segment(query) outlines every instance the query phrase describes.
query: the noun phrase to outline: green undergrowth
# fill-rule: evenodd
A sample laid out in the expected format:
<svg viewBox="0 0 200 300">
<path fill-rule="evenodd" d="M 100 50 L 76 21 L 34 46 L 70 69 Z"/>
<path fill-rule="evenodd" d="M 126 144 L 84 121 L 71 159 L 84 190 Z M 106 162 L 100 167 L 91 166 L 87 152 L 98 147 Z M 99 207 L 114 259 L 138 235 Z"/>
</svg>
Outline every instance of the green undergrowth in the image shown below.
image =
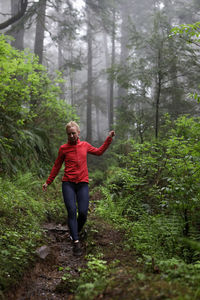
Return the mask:
<svg viewBox="0 0 200 300">
<path fill-rule="evenodd" d="M 113 152 L 117 165 L 111 165 L 105 171 L 92 174 L 92 182 L 98 182 L 98 186 L 94 187 L 92 197 L 94 201 L 93 206 L 98 214 L 125 231 L 125 248 L 134 248 L 141 258 L 146 267 L 159 273 L 168 280 L 181 282 L 187 286 L 191 286 L 198 291 L 200 256 L 200 233 L 199 226 L 200 196 L 200 186 L 199 182 L 200 172 L 200 119 L 183 116 L 172 122 L 166 115 L 166 124 L 160 129 L 164 133 L 158 140 L 145 141 L 141 144 L 132 139 L 125 141 L 117 141 Z"/>
<path fill-rule="evenodd" d="M 137 203 L 136 205 L 135 220 L 134 221 L 126 215 L 124 217 L 124 207 L 122 204 L 117 205 L 109 191 L 109 190 L 104 187 L 99 187 L 98 191 L 103 196 L 96 204 L 96 213 L 105 220 L 111 224 L 116 228 L 125 232 L 124 237 L 124 247 L 128 250 L 135 250 L 138 255 L 137 262 L 142 264 L 144 266 L 142 274 L 146 277 L 145 273 L 149 273 L 153 275 L 154 273 L 159 274 L 160 278 L 169 282 L 177 283 L 194 290 L 193 299 L 199 299 L 200 295 L 199 283 L 200 277 L 200 266 L 199 253 L 200 249 L 198 241 L 193 243 L 189 242 L 188 239 L 180 238 L 181 232 L 180 220 L 178 220 L 177 216 L 166 216 L 161 214 L 153 215 L 148 214 L 141 208 L 137 211 Z M 190 254 L 194 260 L 196 258 L 192 263 L 187 262 Z M 187 295 L 179 299 L 191 299 L 190 293 L 187 298 Z M 140 211 L 140 216 L 138 216 L 138 211 Z M 134 216 L 134 208 L 132 212 Z"/>
<path fill-rule="evenodd" d="M 87 225 L 88 235 L 87 240 L 83 243 L 86 243 L 87 254 L 84 258 L 85 264 L 75 270 L 69 266 L 65 267 L 59 266 L 58 268 L 62 275 L 62 280 L 56 288 L 56 292 L 71 294 L 70 298 L 76 300 L 111 299 L 170 299 L 183 300 L 198 299 L 199 293 L 198 288 L 193 290 L 188 286 L 183 286 L 181 280 L 174 283 L 171 275 L 175 276 L 174 270 L 178 268 L 176 260 L 169 262 L 171 269 L 168 267 L 165 273 L 160 270 L 156 273 L 153 269 L 152 261 L 147 260 L 145 261 L 143 256 L 136 254 L 133 248 L 129 251 L 122 243 L 128 238 L 122 235 L 122 231 L 107 223 L 106 217 L 101 218 L 94 212 L 89 218 Z M 112 232 L 115 236 L 114 231 L 119 234 L 118 238 L 113 240 Z M 184 269 L 181 272 L 177 273 L 180 279 Z M 171 283 L 166 276 L 171 276 Z M 163 265 L 163 269 L 167 267 Z"/>
<path fill-rule="evenodd" d="M 41 224 L 47 221 L 58 221 L 58 215 L 60 223 L 66 217 L 65 210 L 60 193 L 56 185 L 49 187 L 49 191 L 45 193 L 42 190 L 42 182 L 36 178 L 30 173 L 25 174 L 20 174 L 12 179 L 0 178 L 0 286 L 1 290 L 6 290 L 18 282 L 23 273 L 35 259 L 35 251 L 37 247 L 43 244 L 44 240 L 43 232 L 41 228 Z"/>
<path fill-rule="evenodd" d="M 102 293 L 105 289 L 108 283 L 111 272 L 113 265 L 108 265 L 106 260 L 102 259 L 103 255 L 102 253 L 95 254 L 97 255 L 90 254 L 85 257 L 86 261 L 86 264 L 84 268 L 78 268 L 78 274 L 74 275 L 69 267 L 65 267 L 61 283 L 57 286 L 56 291 L 61 292 L 67 291 L 74 295 L 74 300 L 91 300 Z M 59 271 L 63 271 L 63 267 L 59 267 Z"/>
<path fill-rule="evenodd" d="M 98 231 L 95 221 L 88 220 L 87 225 L 87 232 L 88 230 L 87 239 L 85 242 L 87 245 L 87 253 L 84 258 L 85 262 L 84 266 L 78 268 L 77 272 L 73 272 L 75 271 L 69 267 L 62 268 L 62 266 L 59 267 L 59 271 L 64 272 L 61 283 L 56 287 L 56 291 L 62 293 L 66 291 L 72 295 L 74 300 L 91 300 L 102 296 L 108 285 L 110 285 L 112 280 L 112 275 L 117 271 L 117 267 L 119 262 L 116 257 L 110 262 L 106 260 L 105 254 L 102 248 L 97 245 L 95 237 Z"/>
<path fill-rule="evenodd" d="M 108 278 L 110 271 L 110 266 L 106 263 L 108 262 L 103 259 L 103 254 L 99 253 L 98 255 L 94 255 L 90 254 L 86 257 L 87 261 L 86 268 L 80 270 L 80 275 L 78 281 L 77 280 L 78 285 L 76 290 L 76 294 L 75 299 L 77 300 L 86 299 L 84 300 L 90 299 L 94 299 L 94 297 L 100 294 L 105 288 L 108 283 Z"/>
</svg>

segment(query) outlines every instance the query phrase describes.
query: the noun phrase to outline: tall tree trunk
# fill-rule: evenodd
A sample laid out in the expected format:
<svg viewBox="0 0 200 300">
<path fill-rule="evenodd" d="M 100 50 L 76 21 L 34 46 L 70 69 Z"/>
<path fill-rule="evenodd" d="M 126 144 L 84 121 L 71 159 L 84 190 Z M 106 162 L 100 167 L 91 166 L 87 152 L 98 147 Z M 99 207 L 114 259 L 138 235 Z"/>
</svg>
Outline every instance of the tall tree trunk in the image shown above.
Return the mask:
<svg viewBox="0 0 200 300">
<path fill-rule="evenodd" d="M 158 51 L 158 62 L 157 69 L 158 67 L 157 76 L 156 93 L 156 100 L 155 98 L 156 109 L 155 126 L 155 136 L 156 140 L 158 138 L 159 124 L 159 112 L 160 104 L 161 86 L 162 82 L 161 65 L 161 48 L 159 48 Z"/>
<path fill-rule="evenodd" d="M 19 21 L 15 23 L 12 27 L 12 36 L 13 36 L 15 40 L 11 42 L 11 45 L 16 48 L 20 50 L 23 50 L 24 48 L 24 24 L 22 20 Z M 21 0 L 11 0 L 11 13 L 13 17 L 17 15 L 21 10 Z"/>
<path fill-rule="evenodd" d="M 15 1 L 11 0 L 11 14 L 12 16 L 8 19 L 7 20 L 0 23 L 0 30 L 4 29 L 11 25 L 15 23 L 17 26 L 17 23 L 16 22 L 22 18 L 26 11 L 28 3 L 28 0 L 19 0 L 17 3 L 17 0 Z M 0 4 L 1 5 L 0 9 L 0 11 L 4 11 L 1 8 L 2 7 L 5 9 L 7 6 L 8 1 L 6 0 L 2 0 L 3 3 Z M 19 27 L 22 23 L 23 25 L 23 21 L 21 21 Z M 8 31 L 11 32 L 12 32 L 12 29 Z M 9 4 L 9 9 L 10 7 L 10 2 Z M 14 32 L 14 27 L 13 30 Z"/>
<path fill-rule="evenodd" d="M 171 99 L 170 103 L 168 107 L 170 115 L 175 119 L 176 119 L 181 112 L 184 107 L 182 107 L 183 94 L 183 90 L 178 80 L 178 58 L 176 54 L 176 47 L 175 45 L 176 41 L 172 38 L 168 40 L 169 53 L 170 57 L 173 57 L 173 60 L 170 65 L 168 74 L 171 85 L 170 92 L 168 95 Z M 166 14 L 168 17 L 168 27 L 167 25 L 168 31 L 169 36 L 170 32 L 173 25 L 173 20 L 172 16 L 173 16 L 172 12 L 174 8 L 172 6 L 170 2 L 165 0 L 164 2 L 165 6 Z"/>
<path fill-rule="evenodd" d="M 110 61 L 109 57 L 108 46 L 107 34 L 105 30 L 103 32 L 103 41 L 105 56 L 105 68 L 106 70 L 109 69 L 110 65 Z M 109 105 L 110 89 L 110 81 L 111 80 L 107 79 L 106 86 L 106 99 L 108 114 L 108 129 L 109 127 L 109 107 L 110 103 Z"/>
<path fill-rule="evenodd" d="M 99 117 L 100 112 L 97 105 L 95 105 L 96 111 L 96 124 L 97 128 L 96 126 L 97 130 L 97 139 L 99 142 L 101 138 L 100 133 L 100 115 Z"/>
<path fill-rule="evenodd" d="M 62 74 L 63 76 L 63 66 L 64 62 L 63 55 L 63 50 L 62 41 L 58 40 L 58 69 Z M 59 82 L 60 89 L 60 93 L 59 98 L 61 99 L 65 99 L 65 84 L 63 82 Z"/>
<path fill-rule="evenodd" d="M 74 82 L 75 76 L 74 67 L 72 66 L 70 67 L 69 68 L 69 73 L 70 87 L 70 91 L 71 105 L 74 106 Z M 69 57 L 71 62 L 75 61 L 74 60 L 73 48 L 73 44 L 72 42 L 68 42 L 70 43 L 69 52 Z"/>
<path fill-rule="evenodd" d="M 120 57 L 120 65 L 125 69 L 126 64 L 126 60 L 128 56 L 128 50 L 127 46 L 128 40 L 128 24 L 129 6 L 129 2 L 130 1 L 126 0 L 121 4 L 121 16 L 122 20 L 121 27 L 121 37 L 120 44 L 121 48 Z M 124 88 L 119 86 L 118 93 L 118 107 L 122 106 L 123 104 L 123 100 L 127 94 L 127 90 Z"/>
<path fill-rule="evenodd" d="M 140 102 L 138 105 L 139 107 L 138 106 L 139 115 L 138 113 L 138 118 L 136 118 L 137 129 L 140 139 L 140 143 L 143 144 L 144 142 L 144 135 L 143 137 L 144 129 L 144 112 L 142 106 L 142 105 Z"/>
<path fill-rule="evenodd" d="M 109 115 L 108 120 L 109 118 L 109 129 L 110 131 L 113 127 L 114 123 L 114 83 L 113 76 L 111 76 L 110 83 L 110 89 L 109 106 Z M 115 62 L 115 10 L 113 7 L 113 15 L 112 32 L 112 47 L 111 64 L 111 70 L 114 66 Z"/>
<path fill-rule="evenodd" d="M 39 63 L 42 64 L 43 60 L 43 51 L 44 41 L 45 23 L 45 18 L 46 4 L 46 0 L 40 0 L 39 3 L 37 14 L 36 32 L 35 37 L 34 52 L 39 58 Z"/>
<path fill-rule="evenodd" d="M 71 101 L 71 105 L 74 106 L 74 100 L 75 102 L 74 97 L 74 72 L 72 68 L 70 68 L 70 91 Z"/>
<path fill-rule="evenodd" d="M 59 38 L 60 28 L 60 24 L 61 23 L 57 22 L 57 27 L 58 41 L 57 39 L 58 47 L 58 69 L 62 74 L 63 76 L 63 67 L 64 63 L 63 50 L 63 43 L 62 39 Z M 62 14 L 61 5 L 60 1 L 57 0 L 56 3 L 56 11 L 60 18 L 62 18 Z M 62 82 L 59 83 L 60 89 L 60 93 L 59 98 L 61 99 L 65 99 L 64 87 L 64 83 Z"/>
<path fill-rule="evenodd" d="M 86 1 L 87 17 L 87 39 L 88 53 L 87 58 L 88 56 L 88 69 L 87 88 L 88 93 L 87 98 L 87 133 L 86 140 L 89 142 L 93 141 L 92 140 L 92 87 L 93 83 L 92 64 L 93 59 L 92 54 L 92 38 L 91 19 L 91 13 L 89 5 L 89 0 Z"/>
</svg>

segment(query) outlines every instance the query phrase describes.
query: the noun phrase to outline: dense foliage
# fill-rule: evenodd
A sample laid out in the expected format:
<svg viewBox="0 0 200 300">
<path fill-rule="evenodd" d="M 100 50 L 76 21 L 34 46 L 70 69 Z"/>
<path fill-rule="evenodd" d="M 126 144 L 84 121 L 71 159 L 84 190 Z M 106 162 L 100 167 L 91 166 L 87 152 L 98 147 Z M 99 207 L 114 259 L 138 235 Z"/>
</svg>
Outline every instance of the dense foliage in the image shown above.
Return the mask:
<svg viewBox="0 0 200 300">
<path fill-rule="evenodd" d="M 98 210 L 101 215 L 106 217 L 125 229 L 128 241 L 126 246 L 130 248 L 136 248 L 148 265 L 152 266 L 152 261 L 156 261 L 156 263 L 163 272 L 170 273 L 173 278 L 185 276 L 186 269 L 191 270 L 191 280 L 196 285 L 199 279 L 197 271 L 199 267 L 200 253 L 200 246 L 198 243 L 200 237 L 199 224 L 199 215 L 200 205 L 199 201 L 200 191 L 199 179 L 200 175 L 200 119 L 183 116 L 172 123 L 167 116 L 165 125 L 162 129 L 163 131 L 163 138 L 158 141 L 139 144 L 132 140 L 116 145 L 115 154 L 118 163 L 118 167 L 110 167 L 107 172 L 107 179 L 105 182 L 105 172 L 102 176 L 104 186 L 100 189 L 104 198 L 98 202 Z M 174 268 L 174 274 L 170 268 Z M 181 268 L 177 270 L 179 264 Z M 166 125 L 168 129 L 166 133 Z"/>
<path fill-rule="evenodd" d="M 77 118 L 71 107 L 64 101 L 59 99 L 60 88 L 58 84 L 61 80 L 58 75 L 52 80 L 43 66 L 38 64 L 36 57 L 27 50 L 21 51 L 13 49 L 2 34 L 0 37 L 0 95 L 1 93 L 0 103 L 0 170 L 2 174 L 15 174 L 18 170 L 35 169 L 40 175 L 44 175 L 45 165 L 48 161 L 54 158 L 59 144 L 65 141 L 66 137 L 64 126 L 69 119 L 73 118 Z"/>
<path fill-rule="evenodd" d="M 59 99 L 60 87 L 59 89 L 60 76 L 58 73 L 54 79 L 51 79 L 46 70 L 42 65 L 38 64 L 36 57 L 27 50 L 23 51 L 19 51 L 10 46 L 8 37 L 0 35 L 0 110 L 0 170 L 1 174 L 0 181 L 0 287 L 3 289 L 7 288 L 17 280 L 33 259 L 36 247 L 42 243 L 43 239 L 42 231 L 40 226 L 42 222 L 49 220 L 60 221 L 66 214 L 64 206 L 61 200 L 60 191 L 52 191 L 51 197 L 47 198 L 42 192 L 42 182 L 38 180 L 38 176 L 43 178 L 52 165 L 57 153 L 58 148 L 66 139 L 65 124 L 72 118 L 77 118 L 71 107 L 64 101 Z"/>
<path fill-rule="evenodd" d="M 199 22 L 193 25 L 184 25 L 171 31 L 172 20 L 168 19 L 168 12 L 172 12 L 165 1 L 164 10 L 158 7 L 158 11 L 153 16 L 153 21 L 147 33 L 148 22 L 139 31 L 135 24 L 129 24 L 131 29 L 125 44 L 131 53 L 124 53 L 125 59 L 119 64 L 113 64 L 111 68 L 106 67 L 111 79 L 115 79 L 118 85 L 123 91 L 121 105 L 116 119 L 117 137 L 112 154 L 106 154 L 108 160 L 101 164 L 93 175 L 91 186 L 101 194 L 102 199 L 98 201 L 97 212 L 123 228 L 126 233 L 126 248 L 135 248 L 148 268 L 170 279 L 180 279 L 198 288 L 200 261 L 199 201 L 200 195 L 200 118 L 196 117 L 200 111 L 197 102 L 187 96 L 192 94 L 199 102 L 198 80 L 199 82 Z M 9 38 L 1 35 L 0 41 L 0 193 L 0 287 L 6 289 L 21 274 L 34 257 L 35 250 L 42 240 L 41 223 L 51 218 L 61 221 L 64 215 L 60 191 L 51 196 L 52 202 L 47 195 L 40 195 L 41 183 L 37 177 L 45 177 L 55 157 L 58 147 L 66 139 L 64 126 L 69 119 L 78 119 L 72 107 L 59 98 L 63 92 L 59 89 L 63 82 L 59 73 L 50 76 L 42 65 L 38 64 L 37 58 L 27 50 L 19 51 L 10 46 Z M 97 283 L 105 270 L 103 262 L 93 257 L 87 266 L 94 272 L 97 264 L 102 273 L 97 274 Z M 85 288 L 84 279 L 78 288 L 81 294 Z M 83 278 L 90 278 L 91 273 L 83 273 Z M 97 168 L 92 158 L 93 169 Z M 96 116 L 98 116 L 98 105 L 96 105 Z M 97 284 L 94 277 L 93 288 Z M 88 83 L 93 83 L 93 77 Z M 56 200 L 58 195 L 60 203 Z"/>
<path fill-rule="evenodd" d="M 53 220 L 59 222 L 65 221 L 66 213 L 64 205 L 61 199 L 60 191 L 58 191 L 54 185 L 51 191 L 51 198 L 49 195 L 42 193 L 41 188 L 42 182 L 36 178 L 33 179 L 33 175 L 30 173 L 20 174 L 12 180 L 6 179 L 2 180 L 0 177 L 0 289 L 6 289 L 18 282 L 24 271 L 29 267 L 31 262 L 33 262 L 36 256 L 36 247 L 45 244 L 43 232 L 41 226 L 42 223 Z"/>
</svg>

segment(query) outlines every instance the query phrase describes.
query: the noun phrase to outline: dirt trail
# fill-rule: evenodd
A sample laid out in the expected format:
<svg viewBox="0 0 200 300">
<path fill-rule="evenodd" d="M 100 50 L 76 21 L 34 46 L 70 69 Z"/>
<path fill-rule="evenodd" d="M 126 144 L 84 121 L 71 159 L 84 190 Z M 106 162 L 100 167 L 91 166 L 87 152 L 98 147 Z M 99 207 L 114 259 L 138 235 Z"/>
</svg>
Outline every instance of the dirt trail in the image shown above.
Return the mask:
<svg viewBox="0 0 200 300">
<path fill-rule="evenodd" d="M 72 245 L 69 237 L 69 233 L 67 227 L 61 229 L 54 224 L 46 224 L 46 234 L 48 238 L 48 245 L 50 252 L 45 259 L 39 259 L 32 270 L 25 275 L 21 283 L 20 287 L 6 295 L 6 299 L 13 300 L 70 300 L 75 299 L 75 294 L 70 293 L 67 289 L 64 290 L 57 288 L 61 285 L 64 272 L 64 268 L 68 267 L 72 275 L 77 276 L 80 268 L 84 268 L 86 263 L 85 254 L 94 253 L 97 249 L 103 254 L 103 258 L 109 264 L 117 259 L 118 263 L 110 276 L 108 283 L 103 291 L 93 299 L 99 299 L 146 300 L 179 299 L 186 299 L 178 297 L 179 288 L 175 284 L 169 283 L 162 279 L 160 275 L 153 271 L 149 272 L 145 271 L 144 267 L 138 261 L 138 256 L 132 251 L 125 250 L 123 245 L 124 237 L 124 233 L 117 230 L 100 218 L 92 215 L 88 218 L 91 219 L 92 229 L 87 240 L 83 242 L 84 255 L 80 257 L 74 257 L 72 253 Z"/>
<path fill-rule="evenodd" d="M 25 274 L 20 287 L 13 291 L 9 293 L 6 297 L 6 299 L 13 300 L 54 300 L 70 299 L 71 294 L 66 292 L 57 292 L 56 289 L 62 280 L 62 278 L 64 271 L 60 270 L 60 268 L 70 267 L 71 272 L 75 274 L 78 272 L 78 268 L 83 266 L 85 264 L 84 257 L 74 257 L 72 253 L 72 244 L 70 240 L 69 233 L 67 226 L 61 226 L 51 223 L 43 225 L 44 230 L 45 228 L 48 243 L 48 247 L 49 253 L 45 259 L 39 258 L 39 256 L 34 268 Z"/>
</svg>

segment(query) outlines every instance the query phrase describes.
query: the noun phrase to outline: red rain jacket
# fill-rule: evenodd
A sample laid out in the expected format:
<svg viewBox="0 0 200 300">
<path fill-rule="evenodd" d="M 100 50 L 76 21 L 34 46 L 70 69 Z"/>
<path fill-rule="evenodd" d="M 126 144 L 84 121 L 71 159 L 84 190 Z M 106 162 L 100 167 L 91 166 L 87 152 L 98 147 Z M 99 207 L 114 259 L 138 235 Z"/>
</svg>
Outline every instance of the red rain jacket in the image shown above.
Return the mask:
<svg viewBox="0 0 200 300">
<path fill-rule="evenodd" d="M 48 185 L 51 184 L 57 175 L 64 161 L 65 161 L 65 165 L 64 174 L 62 181 L 68 181 L 77 183 L 80 182 L 89 182 L 87 163 L 87 153 L 100 156 L 102 155 L 109 146 L 112 141 L 112 137 L 107 137 L 107 138 L 101 147 L 97 148 L 94 147 L 87 142 L 83 141 L 77 140 L 77 144 L 72 144 L 68 143 L 63 145 L 59 148 L 58 156 L 56 160 L 49 176 L 46 182 Z"/>
</svg>

